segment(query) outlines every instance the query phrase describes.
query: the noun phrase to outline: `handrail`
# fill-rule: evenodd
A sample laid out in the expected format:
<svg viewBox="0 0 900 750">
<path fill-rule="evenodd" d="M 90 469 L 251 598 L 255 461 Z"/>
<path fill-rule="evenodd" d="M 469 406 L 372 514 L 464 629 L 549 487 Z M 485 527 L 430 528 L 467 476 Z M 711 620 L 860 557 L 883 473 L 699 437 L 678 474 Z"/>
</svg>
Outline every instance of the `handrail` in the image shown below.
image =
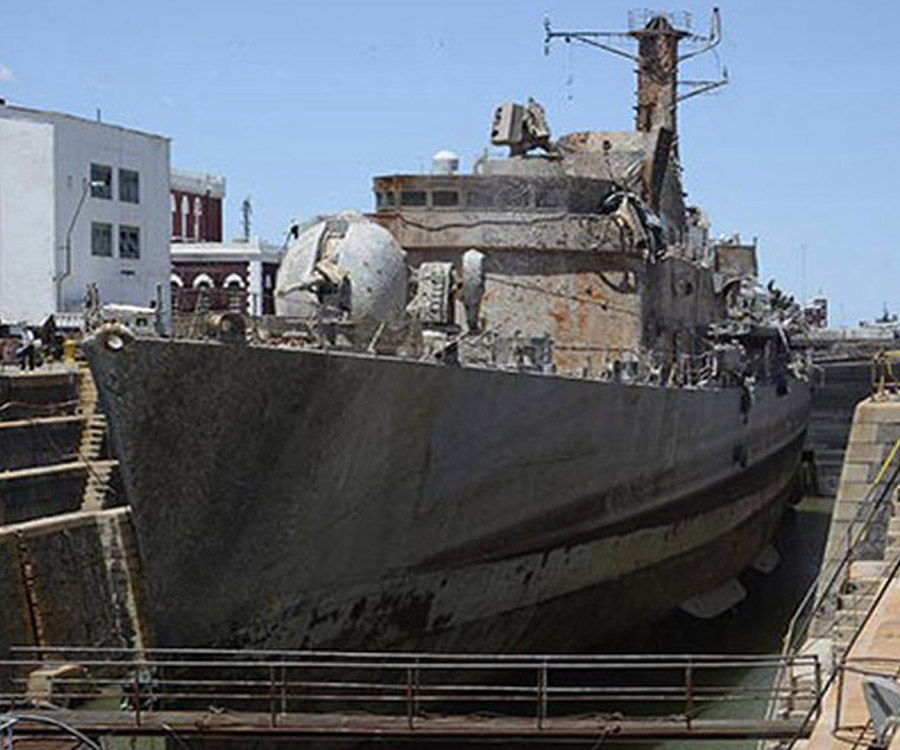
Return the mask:
<svg viewBox="0 0 900 750">
<path fill-rule="evenodd" d="M 883 396 L 888 393 L 897 393 L 900 389 L 900 372 L 895 371 L 894 366 L 900 364 L 900 350 L 882 350 L 873 357 L 871 368 L 871 388 L 873 396 Z"/>
<path fill-rule="evenodd" d="M 482 711 L 523 721 L 530 715 L 534 730 L 543 730 L 549 722 L 566 717 L 615 716 L 619 721 L 629 709 L 642 721 L 675 721 L 687 726 L 712 704 L 737 703 L 753 706 L 774 699 L 814 699 L 814 688 L 797 686 L 764 686 L 735 683 L 733 671 L 754 667 L 778 668 L 782 666 L 818 670 L 818 658 L 813 655 L 557 655 L 429 654 L 421 653 L 180 649 L 127 649 L 43 646 L 14 648 L 10 659 L 0 660 L 0 672 L 7 675 L 0 702 L 16 707 L 30 703 L 78 705 L 99 696 L 121 700 L 122 721 L 136 728 L 165 711 L 223 709 L 233 716 L 267 713 L 270 727 L 297 726 L 309 714 L 371 713 L 396 717 L 413 730 L 419 720 L 435 715 L 458 720 L 474 719 Z"/>
<path fill-rule="evenodd" d="M 813 581 L 791 618 L 783 640 L 782 656 L 797 655 L 808 635 L 809 629 L 816 616 L 822 614 L 828 606 L 833 606 L 842 586 L 846 580 L 859 548 L 867 542 L 869 532 L 882 511 L 900 477 L 900 438 L 898 438 L 882 463 L 871 485 L 852 520 L 848 523 L 846 551 L 837 564 L 832 566 L 830 576 L 824 567 Z M 788 750 L 793 747 L 814 717 L 819 714 L 823 697 L 841 670 L 833 664 L 831 669 L 819 686 L 817 699 L 807 713 L 796 736 L 787 746 Z M 867 608 L 862 621 L 847 647 L 853 644 L 881 597 L 883 586 Z M 783 665 L 778 671 L 775 678 L 776 686 L 783 682 L 787 673 Z M 772 718 L 778 709 L 777 702 L 773 700 L 767 712 L 767 718 Z M 892 563 L 890 577 L 897 573 L 900 562 L 899 558 Z M 852 531 L 858 527 L 855 536 Z"/>
<path fill-rule="evenodd" d="M 894 657 L 868 656 L 843 657 L 837 669 L 840 675 L 838 683 L 839 688 L 837 693 L 832 731 L 835 737 L 844 738 L 847 734 L 855 731 L 857 736 L 846 740 L 854 742 L 851 749 L 857 747 L 866 739 L 865 745 L 869 746 L 869 738 L 872 727 L 872 721 L 869 717 L 863 725 L 843 723 L 843 706 L 846 683 L 844 676 L 848 673 L 864 676 L 878 676 L 896 680 L 900 677 L 900 658 Z M 872 668 L 873 664 L 888 668 Z"/>
<path fill-rule="evenodd" d="M 403 663 L 419 660 L 453 664 L 457 662 L 533 664 L 543 662 L 565 665 L 596 664 L 625 666 L 637 663 L 643 663 L 653 666 L 691 662 L 709 662 L 714 665 L 730 667 L 748 663 L 758 666 L 778 664 L 790 658 L 781 654 L 719 654 L 715 653 L 693 654 L 670 653 L 654 654 L 594 654 L 488 653 L 466 652 L 435 653 L 414 651 L 372 651 L 297 649 L 231 649 L 207 647 L 168 647 L 136 648 L 60 645 L 47 646 L 15 645 L 9 649 L 12 654 L 41 654 L 45 653 L 102 655 L 111 654 L 130 659 L 143 654 L 158 655 L 160 661 L 169 656 L 194 654 L 199 656 L 238 657 L 248 662 L 251 657 L 273 659 L 278 661 L 307 659 L 338 664 L 345 660 L 375 662 L 386 659 Z"/>
<path fill-rule="evenodd" d="M 801 646 L 807 634 L 809 625 L 825 604 L 833 600 L 835 585 L 844 581 L 844 575 L 849 569 L 850 563 L 856 560 L 855 556 L 859 546 L 864 542 L 877 516 L 884 506 L 900 474 L 900 462 L 896 461 L 900 453 L 900 438 L 898 438 L 885 460 L 880 467 L 855 516 L 848 525 L 848 542 L 846 551 L 832 571 L 823 588 L 823 581 L 827 572 L 824 568 L 813 581 L 794 613 L 789 623 L 783 642 L 782 655 L 793 653 Z M 813 605 L 804 621 L 800 621 L 809 605 Z M 888 470 L 892 470 L 890 478 L 885 484 L 884 479 Z M 857 533 L 851 538 L 852 530 L 862 523 Z"/>
</svg>

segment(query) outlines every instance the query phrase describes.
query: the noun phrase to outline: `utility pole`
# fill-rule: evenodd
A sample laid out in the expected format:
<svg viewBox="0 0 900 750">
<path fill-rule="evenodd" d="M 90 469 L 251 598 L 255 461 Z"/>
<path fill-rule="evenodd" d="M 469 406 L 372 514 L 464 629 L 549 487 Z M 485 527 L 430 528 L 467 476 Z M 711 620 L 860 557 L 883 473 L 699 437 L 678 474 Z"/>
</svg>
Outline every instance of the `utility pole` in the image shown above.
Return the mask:
<svg viewBox="0 0 900 750">
<path fill-rule="evenodd" d="M 249 242 L 251 234 L 252 208 L 250 196 L 247 196 L 241 204 L 243 238 L 245 242 Z"/>
</svg>

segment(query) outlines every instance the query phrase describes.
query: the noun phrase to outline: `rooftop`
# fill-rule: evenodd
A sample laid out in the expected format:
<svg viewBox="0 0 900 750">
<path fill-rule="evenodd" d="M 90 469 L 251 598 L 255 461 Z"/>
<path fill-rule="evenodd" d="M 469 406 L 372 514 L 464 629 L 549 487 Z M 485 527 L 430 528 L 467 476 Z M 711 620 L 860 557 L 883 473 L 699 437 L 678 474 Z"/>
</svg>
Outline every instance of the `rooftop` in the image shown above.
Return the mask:
<svg viewBox="0 0 900 750">
<path fill-rule="evenodd" d="M 113 129 L 122 132 L 134 134 L 169 142 L 169 137 L 140 130 L 71 114 L 49 110 L 42 110 L 24 107 L 3 103 L 0 107 L 0 117 L 6 117 L 42 121 L 67 120 L 75 122 Z"/>
<path fill-rule="evenodd" d="M 241 240 L 233 240 L 229 242 L 201 242 L 197 243 L 185 242 L 171 243 L 171 257 L 173 261 L 190 262 L 229 261 L 269 260 L 276 261 L 280 256 L 283 249 L 279 246 L 270 244 L 258 238 L 251 238 L 248 242 Z"/>
<path fill-rule="evenodd" d="M 208 193 L 213 197 L 224 198 L 226 181 L 224 176 L 208 173 L 204 173 L 178 169 L 171 169 L 170 184 L 173 189 L 196 193 Z"/>
</svg>

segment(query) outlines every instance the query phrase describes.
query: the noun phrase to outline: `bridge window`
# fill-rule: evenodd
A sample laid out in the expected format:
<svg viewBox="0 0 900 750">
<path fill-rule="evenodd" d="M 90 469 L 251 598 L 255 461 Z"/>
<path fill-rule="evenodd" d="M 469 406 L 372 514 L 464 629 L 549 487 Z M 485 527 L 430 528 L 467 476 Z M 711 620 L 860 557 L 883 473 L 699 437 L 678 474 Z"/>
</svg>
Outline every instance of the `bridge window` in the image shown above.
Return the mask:
<svg viewBox="0 0 900 750">
<path fill-rule="evenodd" d="M 459 194 L 457 191 L 445 190 L 436 190 L 432 192 L 432 205 L 436 207 L 451 207 L 459 205 Z"/>
<path fill-rule="evenodd" d="M 396 205 L 396 194 L 391 191 L 386 192 L 376 192 L 376 207 L 378 210 L 392 208 Z"/>
<path fill-rule="evenodd" d="M 419 207 L 427 205 L 427 193 L 424 191 L 413 191 L 401 191 L 400 197 L 401 201 L 401 205 L 406 206 Z"/>
<path fill-rule="evenodd" d="M 536 193 L 536 206 L 539 208 L 561 208 L 566 206 L 567 196 L 565 188 L 559 186 L 539 187 Z"/>
<path fill-rule="evenodd" d="M 531 202 L 531 191 L 526 183 L 522 183 L 516 182 L 502 185 L 498 191 L 497 206 L 504 208 L 525 208 L 529 206 Z"/>
<path fill-rule="evenodd" d="M 489 189 L 485 188 L 479 188 L 474 186 L 468 189 L 466 196 L 466 206 L 473 208 L 485 208 L 492 207 L 494 202 L 493 192 Z"/>
</svg>

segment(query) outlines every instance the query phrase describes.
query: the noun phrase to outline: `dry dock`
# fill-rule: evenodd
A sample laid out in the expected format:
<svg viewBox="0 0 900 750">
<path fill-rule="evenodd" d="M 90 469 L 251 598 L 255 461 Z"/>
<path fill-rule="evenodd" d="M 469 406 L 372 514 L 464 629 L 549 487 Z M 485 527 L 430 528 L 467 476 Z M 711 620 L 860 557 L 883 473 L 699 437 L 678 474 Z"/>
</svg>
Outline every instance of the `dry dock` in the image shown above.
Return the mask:
<svg viewBox="0 0 900 750">
<path fill-rule="evenodd" d="M 220 741 L 233 748 L 247 741 L 340 742 L 377 739 L 382 742 L 581 742 L 704 740 L 708 746 L 755 738 L 781 748 L 867 747 L 875 736 L 861 688 L 866 675 L 900 675 L 900 585 L 894 577 L 900 564 L 900 399 L 886 393 L 858 405 L 853 421 L 822 571 L 790 626 L 782 656 L 467 656 L 315 652 L 191 651 L 152 649 L 142 624 L 140 575 L 128 508 L 116 492 L 114 459 L 107 452 L 106 426 L 90 382 L 79 372 L 3 383 L 20 396 L 0 417 L 0 445 L 7 440 L 0 472 L 0 550 L 5 601 L 13 603 L 0 634 L 5 645 L 26 644 L 0 665 L 5 713 L 0 724 L 38 743 L 59 740 L 73 729 L 94 738 L 151 736 Z M 767 690 L 742 686 L 733 676 L 745 669 L 768 669 L 782 676 Z M 737 707 L 725 719 L 711 707 L 726 704 Z M 35 694 L 35 672 L 51 674 Z M 773 707 L 763 718 L 756 709 L 761 703 Z M 69 663 L 86 671 L 55 671 Z"/>
<path fill-rule="evenodd" d="M 138 647 L 145 641 L 143 621 L 140 616 L 140 573 L 128 509 L 118 475 L 118 464 L 109 453 L 106 419 L 97 407 L 97 394 L 87 368 L 47 368 L 35 371 L 0 370 L 0 592 L 5 606 L 0 632 L 0 653 L 8 653 L 12 645 L 26 644 L 44 647 L 74 642 L 117 647 Z"/>
</svg>

